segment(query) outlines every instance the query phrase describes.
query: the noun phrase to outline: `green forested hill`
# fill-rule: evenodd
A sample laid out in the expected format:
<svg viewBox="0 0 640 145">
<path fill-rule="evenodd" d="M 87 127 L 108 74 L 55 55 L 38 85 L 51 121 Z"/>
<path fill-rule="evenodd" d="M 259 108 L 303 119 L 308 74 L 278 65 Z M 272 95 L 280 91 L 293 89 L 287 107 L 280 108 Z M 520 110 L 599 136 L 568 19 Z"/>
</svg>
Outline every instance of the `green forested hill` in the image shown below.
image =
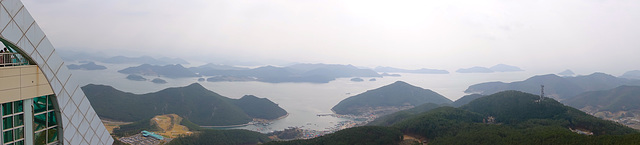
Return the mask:
<svg viewBox="0 0 640 145">
<path fill-rule="evenodd" d="M 368 123 L 367 125 L 380 126 L 388 126 L 414 116 L 421 113 L 429 111 L 436 108 L 444 106 L 445 105 L 440 105 L 432 103 L 426 103 L 419 106 L 417 106 L 413 108 L 401 111 L 396 112 L 388 115 L 383 116 L 374 120 L 374 121 Z"/>
<path fill-rule="evenodd" d="M 110 86 L 98 85 L 91 84 L 83 87 L 82 88 L 97 114 L 102 118 L 124 121 L 137 121 L 150 118 L 156 115 L 165 114 L 177 114 L 199 125 L 215 126 L 220 125 L 234 125 L 248 123 L 254 118 L 271 119 L 286 115 L 286 111 L 284 111 L 274 103 L 270 101 L 257 98 L 251 99 L 240 99 L 238 100 L 227 98 L 204 88 L 199 84 L 195 83 L 188 86 L 164 89 L 158 92 L 139 95 L 120 91 Z"/>
<path fill-rule="evenodd" d="M 587 144 L 637 144 L 640 140 L 640 135 L 638 131 L 616 123 L 600 119 L 584 113 L 578 110 L 564 105 L 548 97 L 540 102 L 535 102 L 540 98 L 536 95 L 515 91 L 505 91 L 487 96 L 481 97 L 459 108 L 445 106 L 414 114 L 401 111 L 394 114 L 404 114 L 399 121 L 387 121 L 377 125 L 387 126 L 390 132 L 399 131 L 406 135 L 410 135 L 435 145 L 468 144 L 506 144 L 510 145 L 517 144 L 574 144 L 578 145 Z M 322 138 L 326 140 L 338 140 L 345 142 L 352 140 L 368 140 L 377 138 L 340 138 L 333 136 Z M 593 135 L 585 135 L 574 132 L 570 129 L 575 129 L 593 133 Z M 282 144 L 302 144 L 307 142 L 301 141 L 283 142 Z M 422 106 L 420 110 L 428 110 L 428 107 Z M 383 120 L 388 118 L 382 117 Z"/>
<path fill-rule="evenodd" d="M 287 114 L 287 112 L 276 104 L 266 98 L 259 98 L 255 96 L 251 95 L 246 95 L 239 99 L 230 99 L 231 102 L 239 107 L 246 113 L 253 118 L 258 118 L 272 120 L 272 119 L 276 119 Z"/>
<path fill-rule="evenodd" d="M 596 91 L 586 92 L 564 101 L 562 102 L 568 105 L 580 109 L 589 106 L 601 111 L 606 111 L 615 112 L 619 111 L 640 110 L 640 86 L 621 86 L 610 90 Z"/>
<path fill-rule="evenodd" d="M 459 107 L 463 105 L 467 104 L 472 101 L 476 99 L 484 96 L 485 95 L 477 94 L 473 94 L 469 95 L 466 95 L 455 101 L 451 104 L 451 105 L 455 107 Z"/>
<path fill-rule="evenodd" d="M 185 136 L 177 138 L 166 144 L 169 145 L 247 145 L 263 143 L 271 141 L 267 135 L 252 131 L 244 130 L 220 130 L 206 129 L 197 134 L 189 136 Z"/>
<path fill-rule="evenodd" d="M 491 116 L 495 117 L 496 122 L 516 125 L 533 120 L 539 120 L 543 119 L 565 128 L 578 128 L 590 130 L 597 135 L 606 135 L 604 134 L 617 135 L 636 132 L 635 130 L 611 121 L 603 120 L 587 114 L 579 110 L 562 104 L 551 98 L 546 98 L 540 103 L 534 101 L 539 99 L 538 95 L 529 94 L 517 91 L 505 91 L 477 99 L 460 108 L 473 112 L 479 113 L 485 116 Z"/>
<path fill-rule="evenodd" d="M 386 127 L 370 126 L 364 126 L 362 127 L 358 127 L 350 128 L 338 131 L 334 133 L 319 137 L 311 139 L 305 140 L 297 140 L 282 142 L 271 142 L 264 144 L 267 145 L 275 144 L 282 145 L 391 145 L 396 144 L 402 140 L 402 134 L 400 131 L 390 128 Z"/>
<path fill-rule="evenodd" d="M 452 101 L 437 93 L 430 90 L 417 87 L 401 81 L 397 81 L 397 82 L 353 96 L 343 100 L 331 109 L 338 114 L 358 114 L 363 113 L 363 108 L 376 107 L 386 107 L 410 105 L 417 106 L 425 103 L 446 104 L 451 103 Z"/>
<path fill-rule="evenodd" d="M 640 86 L 640 80 L 620 78 L 608 74 L 600 73 L 594 73 L 586 76 L 566 77 L 562 77 L 552 74 L 534 76 L 523 81 L 518 81 L 509 83 L 499 82 L 489 82 L 471 85 L 464 91 L 467 93 L 477 93 L 487 95 L 508 90 L 516 90 L 534 94 L 538 94 L 540 91 L 540 85 L 544 85 L 547 96 L 557 99 L 562 100 L 568 99 L 574 96 L 587 91 L 609 90 L 623 85 Z"/>
<path fill-rule="evenodd" d="M 448 107 L 441 107 L 414 117 L 405 121 L 394 124 L 392 127 L 400 129 L 403 133 L 417 135 L 428 139 L 429 144 L 442 145 L 446 145 L 461 144 L 459 145 L 474 144 L 510 145 L 519 144 L 525 145 L 534 144 L 573 144 L 577 145 L 590 144 L 634 144 L 640 141 L 640 135 L 635 130 L 621 126 L 612 122 L 605 122 L 597 125 L 612 126 L 618 126 L 608 130 L 618 133 L 596 134 L 592 136 L 579 134 L 571 131 L 567 125 L 567 121 L 552 119 L 531 119 L 516 123 L 504 123 L 488 124 L 481 122 L 487 117 L 483 114 L 472 112 L 463 109 Z"/>
</svg>

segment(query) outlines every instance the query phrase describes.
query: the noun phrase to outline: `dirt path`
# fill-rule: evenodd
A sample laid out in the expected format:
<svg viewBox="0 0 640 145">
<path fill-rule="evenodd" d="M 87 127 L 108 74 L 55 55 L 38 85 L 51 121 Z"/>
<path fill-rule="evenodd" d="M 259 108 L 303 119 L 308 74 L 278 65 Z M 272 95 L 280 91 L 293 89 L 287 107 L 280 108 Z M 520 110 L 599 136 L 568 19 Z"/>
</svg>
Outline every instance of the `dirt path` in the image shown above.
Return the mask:
<svg viewBox="0 0 640 145">
<path fill-rule="evenodd" d="M 428 139 L 426 139 L 422 137 L 413 135 L 404 134 L 403 136 L 403 140 L 406 141 L 413 141 L 418 142 L 424 145 L 426 145 L 429 143 L 427 142 L 423 142 Z"/>
<path fill-rule="evenodd" d="M 157 133 L 161 135 L 170 138 L 174 138 L 178 136 L 183 134 L 188 135 L 192 134 L 192 132 L 190 132 L 186 126 L 180 125 L 180 123 L 182 120 L 182 118 L 175 114 L 169 114 L 165 115 L 158 115 L 151 119 L 163 130 Z"/>
<path fill-rule="evenodd" d="M 108 131 L 109 133 L 113 133 L 113 129 L 118 128 L 120 127 L 118 126 L 129 124 L 133 122 L 123 122 L 115 121 L 105 120 L 101 120 Z"/>
</svg>

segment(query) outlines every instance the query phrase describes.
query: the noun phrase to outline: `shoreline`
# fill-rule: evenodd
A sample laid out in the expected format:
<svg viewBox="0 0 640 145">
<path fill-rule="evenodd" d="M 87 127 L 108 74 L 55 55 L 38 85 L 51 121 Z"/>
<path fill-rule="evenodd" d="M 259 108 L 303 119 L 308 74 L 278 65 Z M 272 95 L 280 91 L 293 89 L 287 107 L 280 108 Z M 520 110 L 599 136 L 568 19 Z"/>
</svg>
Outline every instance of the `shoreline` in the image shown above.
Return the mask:
<svg viewBox="0 0 640 145">
<path fill-rule="evenodd" d="M 199 127 L 212 128 L 218 128 L 233 127 L 240 127 L 254 124 L 251 122 L 249 123 L 241 124 L 237 125 L 233 125 L 219 126 L 201 126 Z"/>
<path fill-rule="evenodd" d="M 283 119 L 289 116 L 289 115 L 288 111 L 286 114 L 282 116 L 272 120 L 267 120 L 270 121 L 274 121 L 278 120 Z"/>
<path fill-rule="evenodd" d="M 288 113 L 284 115 L 272 120 L 261 119 L 257 118 L 253 118 L 253 121 L 249 122 L 249 123 L 234 125 L 215 126 L 201 126 L 199 127 L 212 128 L 220 128 L 237 127 L 241 127 L 245 126 L 252 125 L 256 124 L 256 122 L 270 122 L 282 119 L 288 117 L 289 113 Z"/>
</svg>

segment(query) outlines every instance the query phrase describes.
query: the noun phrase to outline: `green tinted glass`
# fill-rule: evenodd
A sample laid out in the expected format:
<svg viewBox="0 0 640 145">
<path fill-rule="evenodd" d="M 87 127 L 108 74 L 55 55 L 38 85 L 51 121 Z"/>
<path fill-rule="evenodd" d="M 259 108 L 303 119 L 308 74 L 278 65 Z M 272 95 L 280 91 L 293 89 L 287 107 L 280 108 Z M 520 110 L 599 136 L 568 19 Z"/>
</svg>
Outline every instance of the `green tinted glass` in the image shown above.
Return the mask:
<svg viewBox="0 0 640 145">
<path fill-rule="evenodd" d="M 57 127 L 53 128 L 52 128 L 48 130 L 48 136 L 47 138 L 48 142 L 46 143 L 51 143 L 57 141 L 58 139 L 58 132 Z"/>
<path fill-rule="evenodd" d="M 47 106 L 48 110 L 50 110 L 54 109 L 52 101 L 53 97 L 51 96 L 47 96 Z"/>
<path fill-rule="evenodd" d="M 13 106 L 12 104 L 14 103 L 10 102 L 8 103 L 4 103 L 2 109 L 3 109 L 2 113 L 3 111 L 3 116 L 9 115 L 14 113 L 11 111 L 13 110 Z"/>
<path fill-rule="evenodd" d="M 47 144 L 46 143 L 46 131 L 40 131 L 42 132 L 38 132 L 34 134 L 34 144 L 39 145 Z"/>
<path fill-rule="evenodd" d="M 24 114 L 22 114 L 14 116 L 14 126 L 20 126 L 24 124 Z"/>
<path fill-rule="evenodd" d="M 38 115 L 34 116 L 34 127 L 33 125 L 34 131 L 36 131 L 46 128 L 46 113 L 45 113 Z"/>
<path fill-rule="evenodd" d="M 16 142 L 15 141 L 14 145 L 24 145 L 24 140 Z"/>
<path fill-rule="evenodd" d="M 13 134 L 14 135 L 12 130 L 4 132 L 3 133 L 3 137 L 4 143 L 10 142 L 14 140 L 13 138 Z"/>
<path fill-rule="evenodd" d="M 47 116 L 48 118 L 48 123 L 47 127 L 49 127 L 57 125 L 57 122 L 54 111 L 50 112 L 49 112 Z"/>
<path fill-rule="evenodd" d="M 21 100 L 22 101 L 18 101 L 14 102 L 14 112 L 16 113 L 23 112 L 23 101 Z"/>
<path fill-rule="evenodd" d="M 7 117 L 3 118 L 3 129 L 8 129 L 14 127 L 12 126 L 13 124 L 13 117 L 11 116 L 9 117 Z"/>
<path fill-rule="evenodd" d="M 14 130 L 15 134 L 15 138 L 16 140 L 24 138 L 24 128 L 18 128 Z"/>
<path fill-rule="evenodd" d="M 33 98 L 34 102 L 33 100 L 34 113 L 38 113 L 43 112 L 47 110 L 46 107 L 47 105 L 46 96 L 42 96 L 42 97 Z"/>
</svg>

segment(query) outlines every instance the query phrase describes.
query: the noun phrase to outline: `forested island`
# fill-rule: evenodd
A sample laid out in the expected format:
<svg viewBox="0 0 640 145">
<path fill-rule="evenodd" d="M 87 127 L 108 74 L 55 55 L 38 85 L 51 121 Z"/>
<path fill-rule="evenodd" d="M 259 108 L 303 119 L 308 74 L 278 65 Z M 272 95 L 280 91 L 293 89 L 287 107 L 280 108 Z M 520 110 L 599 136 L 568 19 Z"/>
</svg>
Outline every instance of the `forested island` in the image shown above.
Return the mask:
<svg viewBox="0 0 640 145">
<path fill-rule="evenodd" d="M 136 81 L 146 81 L 147 79 L 139 75 L 130 74 L 132 75 L 128 75 L 126 78 L 126 79 Z"/>
<path fill-rule="evenodd" d="M 98 65 L 93 62 L 86 62 L 88 63 L 80 64 L 73 64 L 67 65 L 67 68 L 71 70 L 104 70 L 108 68 L 102 65 Z"/>
<path fill-rule="evenodd" d="M 93 108 L 101 118 L 129 122 L 147 119 L 160 114 L 176 114 L 196 124 L 203 126 L 217 126 L 247 124 L 255 118 L 270 120 L 284 116 L 288 113 L 276 104 L 265 98 L 259 98 L 249 95 L 245 96 L 240 99 L 231 99 L 220 95 L 214 92 L 208 90 L 197 83 L 195 83 L 184 87 L 170 88 L 156 92 L 145 94 L 134 94 L 120 91 L 110 86 L 92 84 L 82 87 L 87 97 L 92 103 Z"/>
<path fill-rule="evenodd" d="M 452 101 L 437 93 L 430 90 L 414 86 L 402 81 L 398 81 L 391 84 L 375 89 L 347 98 L 341 101 L 331 109 L 338 114 L 361 115 L 364 113 L 379 112 L 377 113 L 383 112 L 404 110 L 400 108 L 409 108 L 427 103 L 446 104 L 451 103 Z"/>
<path fill-rule="evenodd" d="M 153 76 L 159 76 L 171 78 L 199 77 L 197 76 L 200 76 L 195 73 L 192 72 L 186 68 L 179 64 L 171 65 L 163 65 L 165 66 L 156 65 L 144 64 L 139 66 L 126 68 L 118 71 L 119 73 L 128 74 L 142 75 Z"/>
<path fill-rule="evenodd" d="M 144 64 L 139 66 L 126 68 L 117 72 L 125 74 L 129 74 L 166 77 L 171 78 L 202 77 L 207 77 L 207 81 L 212 82 L 231 81 L 256 81 L 272 83 L 295 82 L 322 83 L 327 83 L 338 78 L 357 77 L 381 77 L 383 76 L 370 69 L 360 69 L 351 65 L 327 64 L 297 64 L 284 67 L 268 66 L 253 68 L 252 69 L 225 65 L 208 64 L 196 67 L 186 68 L 179 64 L 167 65 L 156 65 Z"/>
</svg>

